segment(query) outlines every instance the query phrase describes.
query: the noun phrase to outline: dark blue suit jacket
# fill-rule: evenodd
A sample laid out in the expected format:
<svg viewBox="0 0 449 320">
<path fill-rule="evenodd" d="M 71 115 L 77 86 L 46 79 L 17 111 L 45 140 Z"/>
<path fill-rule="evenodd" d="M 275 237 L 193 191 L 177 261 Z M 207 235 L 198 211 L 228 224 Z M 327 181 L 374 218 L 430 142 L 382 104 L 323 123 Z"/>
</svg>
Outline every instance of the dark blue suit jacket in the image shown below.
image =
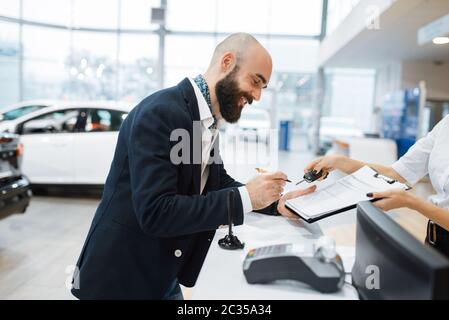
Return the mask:
<svg viewBox="0 0 449 320">
<path fill-rule="evenodd" d="M 104 189 L 103 196 L 95 215 L 77 264 L 79 271 L 73 283 L 80 286 L 71 290 L 74 295 L 82 299 L 161 299 L 176 278 L 183 285 L 190 287 L 194 285 L 217 227 L 227 224 L 227 198 L 230 189 L 242 186 L 227 174 L 222 164 L 212 164 L 204 193 L 200 196 L 201 164 L 173 164 L 170 159 L 170 150 L 178 142 L 169 140 L 173 129 L 184 128 L 193 136 L 193 120 L 200 120 L 197 101 L 190 81 L 186 78 L 177 86 L 160 91 L 146 98 L 129 113 L 120 130 L 114 157 Z M 243 224 L 243 210 L 240 194 L 236 189 L 234 225 Z"/>
</svg>

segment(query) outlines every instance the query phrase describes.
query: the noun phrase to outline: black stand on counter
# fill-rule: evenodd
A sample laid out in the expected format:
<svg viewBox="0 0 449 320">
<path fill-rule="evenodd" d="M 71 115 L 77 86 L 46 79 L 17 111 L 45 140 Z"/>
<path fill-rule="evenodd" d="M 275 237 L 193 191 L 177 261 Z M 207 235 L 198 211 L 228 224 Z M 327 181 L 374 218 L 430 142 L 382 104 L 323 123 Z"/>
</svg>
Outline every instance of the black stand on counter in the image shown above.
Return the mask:
<svg viewBox="0 0 449 320">
<path fill-rule="evenodd" d="M 233 235 L 232 229 L 233 219 L 233 215 L 235 210 L 234 207 L 235 192 L 236 191 L 232 190 L 229 192 L 228 199 L 228 222 L 229 230 L 227 235 L 223 238 L 218 241 L 219 246 L 223 249 L 228 250 L 236 250 L 243 249 L 245 244 L 241 242 L 237 237 L 238 236 Z"/>
</svg>

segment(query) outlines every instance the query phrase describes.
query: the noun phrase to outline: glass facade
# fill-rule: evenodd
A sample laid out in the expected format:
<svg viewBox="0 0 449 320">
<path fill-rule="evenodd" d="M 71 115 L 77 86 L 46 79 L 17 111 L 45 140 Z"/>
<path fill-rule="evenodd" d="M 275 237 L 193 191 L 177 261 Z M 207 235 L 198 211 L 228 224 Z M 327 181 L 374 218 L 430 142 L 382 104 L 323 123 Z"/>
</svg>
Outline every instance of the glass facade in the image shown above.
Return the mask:
<svg viewBox="0 0 449 320">
<path fill-rule="evenodd" d="M 19 31 L 19 25 L 0 21 L 0 108 L 3 106 L 20 100 L 20 77 L 21 73 Z"/>
<path fill-rule="evenodd" d="M 65 61 L 70 56 L 69 45 L 70 38 L 68 33 L 62 30 L 24 25 L 22 38 L 23 48 L 23 77 L 22 96 L 24 100 L 41 99 L 53 99 L 62 98 L 65 93 L 70 89 L 67 86 L 68 76 Z"/>
<path fill-rule="evenodd" d="M 175 85 L 187 76 L 194 76 L 206 70 L 216 45 L 229 34 L 235 32 L 248 32 L 254 34 L 273 56 L 273 72 L 269 86 L 263 93 L 261 101 L 254 103 L 254 107 L 268 110 L 275 124 L 280 119 L 292 120 L 296 133 L 307 133 L 314 122 L 314 110 L 317 106 L 316 86 L 323 8 L 323 1 L 294 0 L 57 0 L 1 0 L 0 5 L 0 107 L 23 100 L 50 99 L 75 100 L 118 100 L 136 103 L 162 87 Z M 376 72 L 369 70 L 326 69 L 322 116 L 351 118 L 369 132 Z M 331 34 L 361 0 L 329 0 L 327 14 L 327 35 Z M 151 21 L 151 9 L 166 5 L 166 22 L 163 27 Z"/>
<path fill-rule="evenodd" d="M 317 62 L 322 9 L 322 1 L 290 0 L 260 0 L 256 1 L 220 0 L 127 0 L 2 0 L 0 6 L 0 52 L 0 105 L 6 105 L 22 100 L 49 99 L 78 100 L 123 100 L 137 102 L 161 87 L 159 61 L 160 41 L 163 36 L 163 86 L 174 85 L 187 76 L 195 76 L 207 68 L 215 46 L 229 33 L 240 31 L 253 33 L 272 54 L 274 63 L 273 73 L 270 85 L 258 107 L 270 109 L 275 102 L 280 113 L 288 114 L 300 123 L 304 113 L 313 106 L 313 88 Z M 167 33 L 161 34 L 158 24 L 151 23 L 151 8 L 160 7 L 162 2 L 167 4 L 166 27 Z"/>
<path fill-rule="evenodd" d="M 0 14 L 6 16 L 12 17 L 15 18 L 19 18 L 20 16 L 20 1 L 16 0 L 2 0 L 0 3 Z"/>
<path fill-rule="evenodd" d="M 367 69 L 327 69 L 325 75 L 326 97 L 322 114 L 327 117 L 344 118 L 348 118 L 354 120 L 356 127 L 366 133 L 374 131 L 373 123 L 371 123 L 373 111 L 374 93 L 375 81 L 376 75 L 375 70 Z"/>
<path fill-rule="evenodd" d="M 327 22 L 327 26 L 326 33 L 328 35 L 332 34 L 342 21 L 349 15 L 352 10 L 361 0 L 328 0 Z"/>
<path fill-rule="evenodd" d="M 325 93 L 322 114 L 325 117 L 350 119 L 354 121 L 356 127 L 366 133 L 370 133 L 375 131 L 375 126 L 372 122 L 373 117 L 374 93 L 376 78 L 376 69 L 353 69 L 329 68 L 325 70 Z M 328 0 L 327 23 L 326 36 L 330 36 L 347 17 L 351 12 L 360 2 L 360 0 Z"/>
<path fill-rule="evenodd" d="M 219 41 L 218 37 L 210 36 L 194 36 L 170 35 L 166 37 L 165 64 L 164 70 L 165 72 L 166 85 L 170 86 L 175 85 L 186 76 L 194 76 L 204 71 L 207 67 L 211 59 L 215 47 Z M 186 48 L 202 48 L 197 50 L 186 50 Z"/>
<path fill-rule="evenodd" d="M 183 30 L 232 33 L 241 31 L 258 34 L 301 35 L 319 35 L 321 26 L 322 1 L 298 0 L 226 0 L 168 0 L 167 28 L 171 30 Z"/>
</svg>

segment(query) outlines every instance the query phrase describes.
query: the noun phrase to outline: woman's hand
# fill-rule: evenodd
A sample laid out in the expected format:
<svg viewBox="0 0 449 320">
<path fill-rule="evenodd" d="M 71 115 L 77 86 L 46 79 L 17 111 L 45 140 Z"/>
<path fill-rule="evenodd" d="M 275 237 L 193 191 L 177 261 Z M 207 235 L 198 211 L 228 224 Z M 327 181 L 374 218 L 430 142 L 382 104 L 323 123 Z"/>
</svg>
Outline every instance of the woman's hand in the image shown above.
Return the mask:
<svg viewBox="0 0 449 320">
<path fill-rule="evenodd" d="M 277 209 L 279 213 L 283 216 L 288 218 L 297 219 L 297 216 L 290 212 L 285 206 L 285 202 L 288 200 L 292 199 L 312 193 L 316 190 L 316 186 L 313 186 L 306 189 L 293 191 L 286 194 L 280 199 L 278 205 Z"/>
<path fill-rule="evenodd" d="M 337 164 L 345 158 L 345 157 L 338 155 L 328 155 L 330 156 L 321 157 L 313 161 L 306 166 L 303 173 L 307 173 L 311 171 L 315 171 L 318 173 L 322 171 L 323 172 L 323 176 L 321 180 L 325 179 L 329 173 L 330 172 L 336 169 L 338 169 Z"/>
<path fill-rule="evenodd" d="M 375 202 L 374 201 L 374 205 L 384 211 L 388 211 L 394 209 L 406 207 L 413 209 L 413 204 L 416 199 L 414 195 L 404 190 L 400 189 L 386 191 L 385 192 L 371 193 L 367 194 L 368 197 L 375 199 L 382 199 Z"/>
<path fill-rule="evenodd" d="M 359 161 L 340 155 L 329 155 L 315 160 L 305 167 L 305 172 L 309 172 L 313 170 L 317 172 L 323 171 L 323 177 L 326 178 L 328 173 L 337 169 L 347 174 L 351 174 L 360 169 L 367 164 L 363 162 Z M 382 169 L 381 166 L 375 165 L 373 169 L 377 168 Z M 381 170 L 380 173 L 384 174 L 385 170 Z"/>
</svg>

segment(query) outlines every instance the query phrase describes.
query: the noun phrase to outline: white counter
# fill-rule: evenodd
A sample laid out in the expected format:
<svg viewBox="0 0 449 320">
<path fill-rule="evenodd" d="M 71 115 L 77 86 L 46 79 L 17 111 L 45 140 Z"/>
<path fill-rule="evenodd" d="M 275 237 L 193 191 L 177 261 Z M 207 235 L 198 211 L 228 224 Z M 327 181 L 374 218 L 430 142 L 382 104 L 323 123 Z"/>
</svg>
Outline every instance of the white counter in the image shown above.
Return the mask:
<svg viewBox="0 0 449 320">
<path fill-rule="evenodd" d="M 301 221 L 293 221 L 280 217 L 275 217 L 252 213 L 245 215 L 245 225 L 233 228 L 234 233 L 245 245 L 244 250 L 228 251 L 221 249 L 218 245 L 218 240 L 227 234 L 228 228 L 219 229 L 214 238 L 191 297 L 195 300 L 207 299 L 266 300 L 290 299 L 297 300 L 320 299 L 358 299 L 357 292 L 349 284 L 345 284 L 340 292 L 333 294 L 322 294 L 305 285 L 295 282 L 282 282 L 266 285 L 251 285 L 247 283 L 242 270 L 243 260 L 250 249 L 274 244 L 293 243 L 310 247 L 315 239 L 322 235 L 321 229 L 317 224 L 309 225 Z M 353 265 L 355 249 L 348 247 L 337 247 L 337 252 L 342 256 L 346 272 L 350 271 Z"/>
</svg>

